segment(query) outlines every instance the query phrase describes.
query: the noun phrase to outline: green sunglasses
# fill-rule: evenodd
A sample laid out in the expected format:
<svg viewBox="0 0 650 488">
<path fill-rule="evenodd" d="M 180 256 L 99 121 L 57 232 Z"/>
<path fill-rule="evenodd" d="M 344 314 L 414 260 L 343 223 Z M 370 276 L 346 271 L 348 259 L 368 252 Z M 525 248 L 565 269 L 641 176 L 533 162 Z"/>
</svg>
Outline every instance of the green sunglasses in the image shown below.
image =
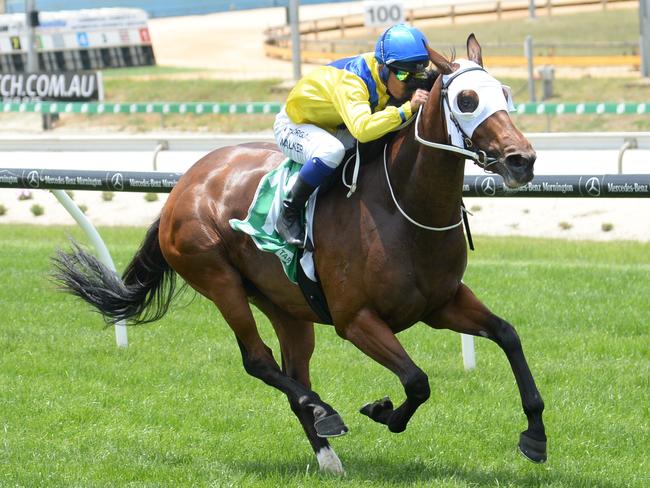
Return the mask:
<svg viewBox="0 0 650 488">
<path fill-rule="evenodd" d="M 392 70 L 396 77 L 400 82 L 406 82 L 413 77 L 420 79 L 421 78 L 426 78 L 426 72 L 420 72 L 414 73 L 409 71 L 396 69 L 398 70 Z"/>
</svg>

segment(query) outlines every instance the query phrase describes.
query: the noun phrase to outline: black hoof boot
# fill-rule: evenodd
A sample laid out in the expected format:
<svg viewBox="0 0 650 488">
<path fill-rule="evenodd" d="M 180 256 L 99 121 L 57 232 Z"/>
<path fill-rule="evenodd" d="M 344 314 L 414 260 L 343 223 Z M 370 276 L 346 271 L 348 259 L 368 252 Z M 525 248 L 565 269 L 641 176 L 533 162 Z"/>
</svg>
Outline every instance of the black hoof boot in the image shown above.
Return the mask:
<svg viewBox="0 0 650 488">
<path fill-rule="evenodd" d="M 518 444 L 519 451 L 524 457 L 532 462 L 540 464 L 547 461 L 546 441 L 539 441 L 532 438 L 523 432 L 522 432 L 520 436 L 519 446 Z"/>
<path fill-rule="evenodd" d="M 314 426 L 318 436 L 323 438 L 334 437 L 338 437 L 347 434 L 349 430 L 342 420 L 339 414 L 333 414 L 315 421 Z"/>
</svg>

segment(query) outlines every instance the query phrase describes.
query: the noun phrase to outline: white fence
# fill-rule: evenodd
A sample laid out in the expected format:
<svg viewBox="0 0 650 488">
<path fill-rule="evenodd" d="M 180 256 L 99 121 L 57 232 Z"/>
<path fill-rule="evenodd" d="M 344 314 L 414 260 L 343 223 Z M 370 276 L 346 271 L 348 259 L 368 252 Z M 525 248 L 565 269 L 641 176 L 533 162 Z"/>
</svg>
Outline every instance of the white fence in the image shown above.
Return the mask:
<svg viewBox="0 0 650 488">
<path fill-rule="evenodd" d="M 260 134 L 230 135 L 200 135 L 196 134 L 180 135 L 159 134 L 155 135 L 94 135 L 90 136 L 66 135 L 22 135 L 0 136 L 0 152 L 9 151 L 152 151 L 162 144 L 165 150 L 180 151 L 208 151 L 218 147 L 255 141 L 273 142 L 273 137 L 269 132 Z M 603 133 L 583 132 L 574 133 L 531 133 L 525 134 L 536 150 L 618 150 L 629 140 L 634 140 L 638 149 L 650 150 L 650 132 L 607 132 Z"/>
<path fill-rule="evenodd" d="M 68 160 L 75 157 L 88 159 L 86 169 L 102 169 L 141 170 L 159 169 L 159 160 L 163 162 L 161 168 L 170 171 L 184 171 L 204 154 L 219 147 L 255 141 L 273 142 L 273 136 L 269 133 L 239 135 L 159 134 L 137 135 L 92 135 L 88 136 L 70 135 L 14 135 L 0 136 L 0 154 L 9 167 L 26 167 L 69 168 Z M 604 133 L 530 133 L 526 135 L 539 154 L 535 172 L 541 174 L 624 173 L 649 173 L 650 132 L 610 132 Z M 468 163 L 466 174 L 481 173 L 479 169 Z M 118 159 L 111 155 L 117 152 L 124 153 Z M 83 153 L 96 153 L 91 157 L 85 157 Z M 10 158 L 4 153 L 16 153 Z"/>
</svg>

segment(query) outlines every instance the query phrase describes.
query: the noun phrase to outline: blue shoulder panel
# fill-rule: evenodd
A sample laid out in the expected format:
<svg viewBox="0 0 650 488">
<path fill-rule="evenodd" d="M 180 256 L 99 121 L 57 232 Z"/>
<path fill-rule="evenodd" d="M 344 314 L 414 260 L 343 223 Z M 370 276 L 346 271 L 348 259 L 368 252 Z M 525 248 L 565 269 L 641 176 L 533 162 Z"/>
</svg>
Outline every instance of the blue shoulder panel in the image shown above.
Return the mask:
<svg viewBox="0 0 650 488">
<path fill-rule="evenodd" d="M 343 69 L 356 75 L 364 81 L 370 95 L 369 102 L 373 111 L 378 103 L 378 99 L 377 88 L 370 69 L 365 60 L 362 56 L 356 56 L 347 58 L 340 59 L 329 64 L 329 66 L 339 69 Z"/>
</svg>

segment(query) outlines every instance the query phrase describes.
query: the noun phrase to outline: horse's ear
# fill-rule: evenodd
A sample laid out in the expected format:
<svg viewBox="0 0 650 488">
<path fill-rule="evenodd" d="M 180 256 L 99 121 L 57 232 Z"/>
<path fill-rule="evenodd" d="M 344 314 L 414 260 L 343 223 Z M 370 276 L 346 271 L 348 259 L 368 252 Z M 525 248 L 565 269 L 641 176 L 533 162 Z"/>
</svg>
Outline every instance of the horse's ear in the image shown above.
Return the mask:
<svg viewBox="0 0 650 488">
<path fill-rule="evenodd" d="M 467 49 L 468 59 L 472 61 L 481 66 L 483 66 L 482 56 L 482 52 L 481 47 L 473 33 L 468 36 L 467 43 Z"/>
<path fill-rule="evenodd" d="M 454 70 L 450 61 L 440 54 L 433 50 L 430 46 L 426 45 L 430 60 L 436 66 L 438 70 L 441 74 L 450 74 Z"/>
</svg>

